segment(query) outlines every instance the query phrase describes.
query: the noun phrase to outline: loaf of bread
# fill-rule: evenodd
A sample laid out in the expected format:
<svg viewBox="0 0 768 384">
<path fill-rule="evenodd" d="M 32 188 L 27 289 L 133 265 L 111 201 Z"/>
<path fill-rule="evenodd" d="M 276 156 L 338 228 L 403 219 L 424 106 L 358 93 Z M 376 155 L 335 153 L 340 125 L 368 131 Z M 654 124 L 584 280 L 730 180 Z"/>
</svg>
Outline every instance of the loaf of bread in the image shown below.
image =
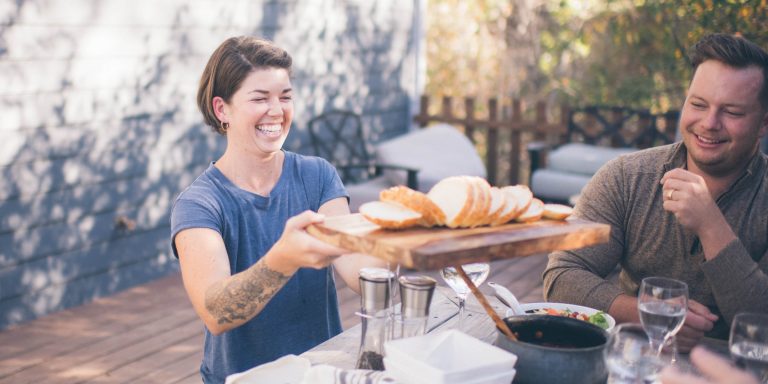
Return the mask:
<svg viewBox="0 0 768 384">
<path fill-rule="evenodd" d="M 563 220 L 570 216 L 573 211 L 571 207 L 559 204 L 544 204 L 541 200 L 534 197 L 530 189 L 523 185 L 492 187 L 485 179 L 474 176 L 452 176 L 439 181 L 426 194 L 403 186 L 392 187 L 382 191 L 379 196 L 379 201 L 369 202 L 361 205 L 359 211 L 367 219 L 385 229 L 402 229 L 414 227 L 426 227 L 445 226 L 451 228 L 472 228 L 485 225 L 494 226 L 504 225 L 511 222 L 528 223 L 542 219 Z"/>
<path fill-rule="evenodd" d="M 445 225 L 451 228 L 457 228 L 463 226 L 474 209 L 475 199 L 474 183 L 468 178 L 464 176 L 452 176 L 441 180 L 433 186 L 427 194 L 428 198 L 434 202 L 445 215 Z"/>
</svg>

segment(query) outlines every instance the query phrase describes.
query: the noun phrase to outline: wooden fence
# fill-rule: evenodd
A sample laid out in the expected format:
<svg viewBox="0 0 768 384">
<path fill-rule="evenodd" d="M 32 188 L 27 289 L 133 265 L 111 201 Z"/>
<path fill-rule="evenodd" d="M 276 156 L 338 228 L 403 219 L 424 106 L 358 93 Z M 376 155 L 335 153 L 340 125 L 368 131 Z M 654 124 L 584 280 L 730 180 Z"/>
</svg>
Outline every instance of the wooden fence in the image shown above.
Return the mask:
<svg viewBox="0 0 768 384">
<path fill-rule="evenodd" d="M 488 181 L 493 185 L 518 184 L 527 180 L 525 163 L 528 161 L 525 147 L 531 140 L 546 140 L 552 142 L 562 142 L 567 132 L 569 110 L 568 106 L 559 106 L 556 118 L 548 118 L 550 114 L 545 103 L 537 101 L 533 106 L 533 111 L 525 111 L 523 100 L 515 99 L 502 106 L 496 98 L 489 99 L 487 103 L 487 116 L 483 118 L 475 117 L 477 106 L 475 99 L 470 97 L 464 98 L 464 116 L 460 118 L 454 110 L 452 97 L 443 97 L 440 113 L 433 115 L 429 114 L 430 96 L 421 96 L 420 113 L 413 119 L 423 128 L 431 122 L 442 122 L 463 127 L 465 135 L 478 147 L 478 151 L 485 159 Z"/>
<path fill-rule="evenodd" d="M 485 108 L 480 108 L 473 97 L 464 98 L 464 117 L 458 117 L 452 97 L 443 97 L 440 112 L 430 116 L 430 96 L 421 96 L 420 113 L 413 119 L 423 128 L 431 122 L 441 122 L 463 127 L 465 135 L 474 143 L 479 153 L 485 160 L 488 181 L 493 185 L 509 185 L 528 182 L 531 162 L 535 165 L 543 165 L 543 158 L 529 159 L 528 144 L 534 141 L 554 146 L 567 142 L 581 142 L 603 146 L 645 148 L 674 142 L 679 111 L 671 110 L 663 113 L 653 114 L 648 111 L 616 106 L 588 106 L 575 109 L 565 105 L 549 106 L 542 102 L 536 102 L 526 109 L 524 100 L 513 99 L 501 106 L 497 99 L 489 99 Z M 477 109 L 485 109 L 487 117 L 483 118 L 476 117 Z"/>
</svg>

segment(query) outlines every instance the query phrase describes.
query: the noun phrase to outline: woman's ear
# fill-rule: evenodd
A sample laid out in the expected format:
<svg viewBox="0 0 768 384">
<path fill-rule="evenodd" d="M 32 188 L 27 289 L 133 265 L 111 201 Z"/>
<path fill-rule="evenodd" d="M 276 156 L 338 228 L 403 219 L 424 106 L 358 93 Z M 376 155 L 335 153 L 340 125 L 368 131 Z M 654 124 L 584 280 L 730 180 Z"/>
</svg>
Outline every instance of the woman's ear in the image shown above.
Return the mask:
<svg viewBox="0 0 768 384">
<path fill-rule="evenodd" d="M 228 122 L 228 107 L 225 101 L 221 97 L 217 96 L 212 99 L 212 103 L 213 111 L 216 117 L 219 121 L 223 123 Z"/>
</svg>

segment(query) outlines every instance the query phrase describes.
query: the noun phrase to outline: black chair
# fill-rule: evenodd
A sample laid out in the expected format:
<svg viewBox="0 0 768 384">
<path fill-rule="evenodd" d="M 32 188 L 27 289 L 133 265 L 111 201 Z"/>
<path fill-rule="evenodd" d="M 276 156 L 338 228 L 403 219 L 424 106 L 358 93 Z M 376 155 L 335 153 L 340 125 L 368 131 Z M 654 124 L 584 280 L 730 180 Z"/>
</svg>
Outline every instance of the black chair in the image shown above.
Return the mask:
<svg viewBox="0 0 768 384">
<path fill-rule="evenodd" d="M 377 163 L 372 151 L 373 147 L 365 135 L 361 118 L 358 114 L 350 111 L 340 110 L 329 110 L 309 120 L 308 126 L 311 142 L 315 155 L 326 159 L 337 168 L 344 184 L 359 184 L 382 176 L 385 170 L 403 171 L 407 173 L 407 186 L 415 190 L 418 189 L 417 169 L 395 165 Z"/>
</svg>

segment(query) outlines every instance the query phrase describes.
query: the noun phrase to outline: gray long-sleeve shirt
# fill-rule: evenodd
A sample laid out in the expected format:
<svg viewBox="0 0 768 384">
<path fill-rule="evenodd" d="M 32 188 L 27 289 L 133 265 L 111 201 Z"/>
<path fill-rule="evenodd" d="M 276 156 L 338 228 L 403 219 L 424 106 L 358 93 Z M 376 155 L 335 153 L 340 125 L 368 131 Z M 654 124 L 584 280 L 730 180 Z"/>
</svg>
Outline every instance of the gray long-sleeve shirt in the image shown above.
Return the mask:
<svg viewBox="0 0 768 384">
<path fill-rule="evenodd" d="M 636 297 L 641 279 L 648 276 L 666 276 L 684 281 L 688 284 L 690 298 L 703 304 L 720 317 L 709 336 L 727 339 L 729 325 L 736 314 L 744 311 L 768 313 L 768 158 L 760 152 L 753 157 L 744 175 L 715 201 L 738 238 L 729 244 L 712 260 L 706 261 L 698 237 L 681 226 L 673 215 L 663 209 L 661 178 L 665 172 L 685 165 L 686 150 L 681 142 L 624 155 L 610 162 L 600 169 L 585 188 L 575 209 L 575 215 L 588 220 L 609 224 L 611 228 L 609 243 L 577 250 L 551 253 L 544 275 L 544 295 L 548 301 L 566 302 L 585 305 L 606 311 L 621 292 Z M 617 285 L 605 279 L 618 264 L 621 268 Z"/>
</svg>

